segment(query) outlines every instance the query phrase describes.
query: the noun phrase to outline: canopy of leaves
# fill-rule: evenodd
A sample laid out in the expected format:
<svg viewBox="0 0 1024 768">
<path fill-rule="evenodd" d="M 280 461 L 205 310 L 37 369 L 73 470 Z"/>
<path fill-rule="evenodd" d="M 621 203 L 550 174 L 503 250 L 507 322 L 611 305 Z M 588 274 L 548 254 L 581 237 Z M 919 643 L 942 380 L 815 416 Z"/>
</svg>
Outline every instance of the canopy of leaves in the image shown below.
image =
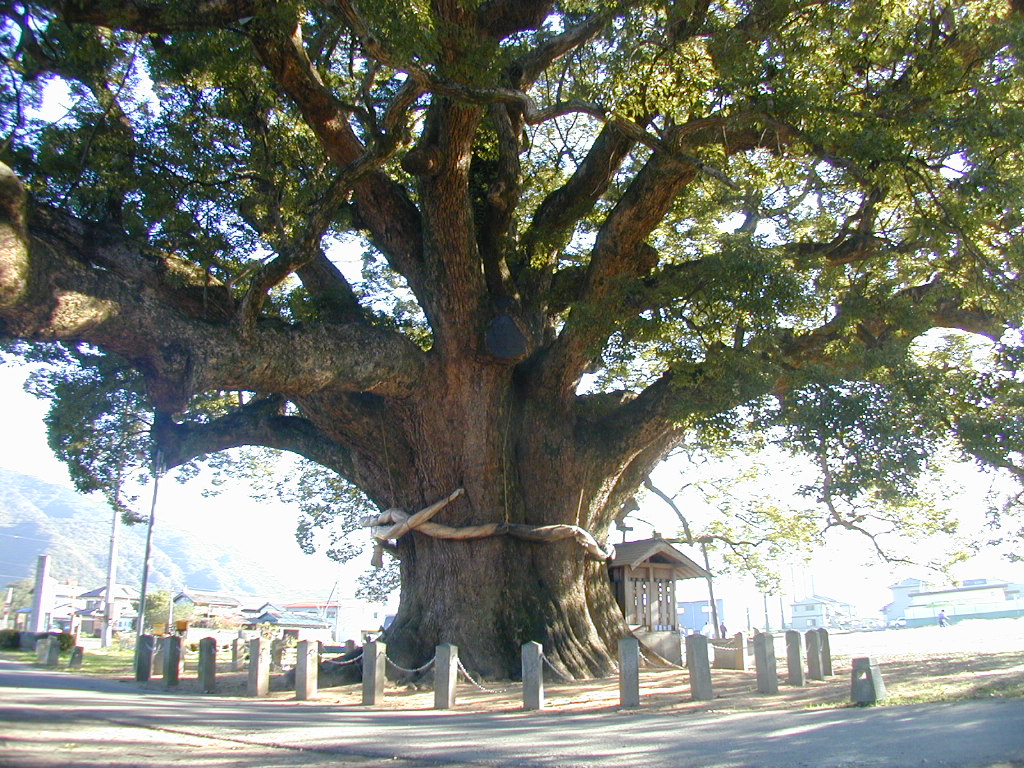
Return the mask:
<svg viewBox="0 0 1024 768">
<path fill-rule="evenodd" d="M 935 451 L 951 449 L 1017 476 L 1024 472 L 1020 376 L 1024 198 L 1021 22 L 1005 2 L 721 0 L 436 3 L 324 1 L 181 3 L 142 15 L 147 4 L 109 1 L 90 4 L 25 1 L 1 6 L 0 155 L 26 183 L 37 206 L 99 224 L 97 238 L 144 244 L 164 288 L 195 320 L 224 326 L 243 341 L 255 326 L 358 331 L 407 342 L 378 375 L 326 362 L 310 383 L 273 378 L 255 343 L 244 365 L 205 337 L 175 340 L 198 362 L 186 382 L 164 387 L 174 354 L 165 338 L 131 350 L 101 333 L 97 317 L 58 338 L 59 375 L 35 377 L 34 391 L 53 399 L 52 442 L 81 487 L 118 495 L 125 466 L 148 461 L 143 424 L 158 425 L 154 408 L 193 437 L 245 419 L 280 428 L 228 440 L 192 441 L 175 464 L 246 442 L 293 450 L 351 480 L 359 473 L 351 452 L 311 446 L 293 419 L 316 421 L 314 395 L 328 391 L 401 397 L 427 350 L 443 358 L 460 325 L 481 326 L 496 311 L 508 311 L 527 338 L 518 382 L 541 381 L 591 419 L 608 403 L 643 402 L 661 428 L 653 454 L 662 457 L 681 439 L 714 447 L 777 428 L 786 446 L 811 457 L 820 474 L 812 493 L 832 525 L 857 526 L 864 507 L 904 505 Z M 289 493 L 304 506 L 299 538 L 306 546 L 339 507 L 361 512 L 364 499 L 337 477 L 303 474 Z M 977 360 L 956 342 L 918 355 L 913 340 L 934 327 L 967 331 L 1003 343 L 993 360 Z M 45 87 L 66 84 L 66 114 L 56 121 L 39 117 Z M 366 413 L 315 425 L 345 446 Z M 462 218 L 469 230 L 445 243 L 440 211 Z M 329 358 L 328 346 L 310 344 L 310 357 Z M 93 269 L 116 270 L 112 256 Z"/>
</svg>

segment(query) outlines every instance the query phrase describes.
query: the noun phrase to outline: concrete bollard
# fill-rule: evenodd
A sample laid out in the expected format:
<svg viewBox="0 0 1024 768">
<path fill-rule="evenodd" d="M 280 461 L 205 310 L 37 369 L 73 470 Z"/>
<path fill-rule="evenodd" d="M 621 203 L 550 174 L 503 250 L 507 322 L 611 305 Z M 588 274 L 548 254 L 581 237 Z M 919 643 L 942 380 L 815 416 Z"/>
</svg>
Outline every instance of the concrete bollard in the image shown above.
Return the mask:
<svg viewBox="0 0 1024 768">
<path fill-rule="evenodd" d="M 872 657 L 859 657 L 852 660 L 851 684 L 851 702 L 860 705 L 873 704 L 885 698 L 887 694 L 878 664 Z"/>
<path fill-rule="evenodd" d="M 523 709 L 530 711 L 544 709 L 543 660 L 542 644 L 532 641 L 523 644 L 521 648 L 521 665 L 523 688 Z"/>
<path fill-rule="evenodd" d="M 757 692 L 764 694 L 778 694 L 778 683 L 777 664 L 774 646 L 774 636 L 766 632 L 757 634 L 754 639 L 754 651 L 756 674 Z"/>
<path fill-rule="evenodd" d="M 200 688 L 203 693 L 214 693 L 216 689 L 216 664 L 217 642 L 214 637 L 207 637 L 200 640 L 199 645 L 199 657 L 198 676 Z"/>
<path fill-rule="evenodd" d="M 231 659 L 231 668 L 234 673 L 242 670 L 244 665 L 245 647 L 245 640 L 242 638 L 234 638 L 232 642 L 231 649 L 232 656 Z"/>
<path fill-rule="evenodd" d="M 618 640 L 620 706 L 624 708 L 635 708 L 640 706 L 639 674 L 640 660 L 639 640 L 631 635 Z"/>
<path fill-rule="evenodd" d="M 154 647 L 156 639 L 153 635 L 145 634 L 139 637 L 137 644 L 135 660 L 135 680 L 138 682 L 146 682 L 150 679 L 152 672 L 154 660 Z"/>
<path fill-rule="evenodd" d="M 813 680 L 823 680 L 824 678 L 822 667 L 821 642 L 820 635 L 815 629 L 811 629 L 805 633 L 807 661 L 807 678 Z"/>
<path fill-rule="evenodd" d="M 247 695 L 253 697 L 263 697 L 268 695 L 270 678 L 270 658 L 267 640 L 257 636 L 249 641 L 249 663 L 247 673 Z"/>
<path fill-rule="evenodd" d="M 178 686 L 181 669 L 182 655 L 182 638 L 178 636 L 165 637 L 164 649 L 163 682 L 166 688 Z"/>
<path fill-rule="evenodd" d="M 82 666 L 84 658 L 84 646 L 76 645 L 73 649 L 67 666 L 71 669 L 80 669 Z"/>
<path fill-rule="evenodd" d="M 821 660 L 822 673 L 824 677 L 829 677 L 834 675 L 830 647 L 830 637 L 827 629 L 821 626 L 818 630 Z"/>
<path fill-rule="evenodd" d="M 46 636 L 37 640 L 35 646 L 35 651 L 37 663 L 42 664 L 46 664 L 49 655 L 50 637 Z"/>
<path fill-rule="evenodd" d="M 744 632 L 739 632 L 734 636 L 734 640 L 736 647 L 736 654 L 733 669 L 744 671 L 748 671 L 748 655 L 747 651 L 748 647 L 747 637 Z"/>
<path fill-rule="evenodd" d="M 434 678 L 434 709 L 446 709 L 451 708 L 455 705 L 458 668 L 458 647 L 450 644 L 442 644 L 437 646 L 435 651 Z"/>
<path fill-rule="evenodd" d="M 50 638 L 45 665 L 49 667 L 59 667 L 60 651 L 60 638 L 53 636 Z"/>
<path fill-rule="evenodd" d="M 362 681 L 362 704 L 368 706 L 375 705 L 383 699 L 384 690 L 386 655 L 386 644 L 380 641 L 372 641 L 365 644 L 363 650 Z"/>
<path fill-rule="evenodd" d="M 164 660 L 166 653 L 166 647 L 167 637 L 156 637 L 154 641 L 154 651 L 152 659 L 151 675 L 163 676 Z"/>
<path fill-rule="evenodd" d="M 709 650 L 708 638 L 700 633 L 686 636 L 686 665 L 689 671 L 691 694 L 692 700 L 712 700 L 714 697 L 709 658 Z"/>
<path fill-rule="evenodd" d="M 318 680 L 320 649 L 320 643 L 316 641 L 303 640 L 298 642 L 295 672 L 295 692 L 297 700 L 308 700 L 316 697 L 318 690 Z"/>
<path fill-rule="evenodd" d="M 789 685 L 801 687 L 806 685 L 804 662 L 804 653 L 803 634 L 797 630 L 787 630 L 785 634 L 787 653 L 787 681 Z"/>
</svg>

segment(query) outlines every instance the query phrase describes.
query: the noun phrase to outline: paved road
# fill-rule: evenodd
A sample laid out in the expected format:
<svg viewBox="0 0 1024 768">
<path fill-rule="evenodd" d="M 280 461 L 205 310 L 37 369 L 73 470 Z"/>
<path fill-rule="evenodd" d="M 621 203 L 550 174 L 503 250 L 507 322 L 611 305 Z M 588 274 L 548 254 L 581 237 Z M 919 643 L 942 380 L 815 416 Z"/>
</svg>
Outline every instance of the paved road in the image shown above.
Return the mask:
<svg viewBox="0 0 1024 768">
<path fill-rule="evenodd" d="M 706 768 L 839 768 L 883 766 L 890 768 L 1024 768 L 1024 699 L 1000 699 L 925 706 L 733 714 L 654 714 L 641 711 L 612 714 L 535 713 L 385 712 L 304 702 L 262 701 L 144 692 L 129 683 L 85 679 L 0 661 L 0 765 L 21 768 L 97 768 L 101 766 L 247 766 L 265 768 L 297 766 L 345 766 L 415 768 L 422 766 L 515 766 L 519 768 L 594 768 L 632 766 Z"/>
</svg>

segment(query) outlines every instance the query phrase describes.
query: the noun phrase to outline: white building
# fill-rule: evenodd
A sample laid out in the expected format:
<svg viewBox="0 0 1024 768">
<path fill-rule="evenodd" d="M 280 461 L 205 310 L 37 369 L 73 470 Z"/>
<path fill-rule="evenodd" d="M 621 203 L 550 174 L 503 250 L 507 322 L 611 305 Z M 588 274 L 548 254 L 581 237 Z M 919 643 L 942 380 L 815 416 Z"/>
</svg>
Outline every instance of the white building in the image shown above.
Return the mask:
<svg viewBox="0 0 1024 768">
<path fill-rule="evenodd" d="M 853 605 L 823 596 L 815 595 L 792 603 L 792 628 L 798 630 L 804 630 L 817 627 L 837 627 L 851 624 L 854 618 Z"/>
<path fill-rule="evenodd" d="M 923 626 L 937 623 L 940 611 L 953 621 L 974 618 L 1000 618 L 1024 616 L 1024 585 L 986 579 L 964 580 L 961 586 L 935 587 L 912 594 L 905 615 L 907 626 Z"/>
</svg>

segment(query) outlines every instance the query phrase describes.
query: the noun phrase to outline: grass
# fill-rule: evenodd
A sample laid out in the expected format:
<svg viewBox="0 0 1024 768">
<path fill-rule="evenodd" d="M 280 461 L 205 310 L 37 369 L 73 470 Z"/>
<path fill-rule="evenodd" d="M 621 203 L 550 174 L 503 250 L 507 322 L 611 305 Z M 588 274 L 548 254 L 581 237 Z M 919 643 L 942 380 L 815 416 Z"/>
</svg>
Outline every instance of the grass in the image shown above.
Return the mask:
<svg viewBox="0 0 1024 768">
<path fill-rule="evenodd" d="M 133 675 L 134 650 L 130 649 L 88 649 L 84 655 L 82 667 L 73 672 L 99 676 L 118 677 Z M 35 665 L 37 661 L 34 651 L 2 650 L 0 654 L 0 659 Z M 66 669 L 69 654 L 61 654 L 61 668 Z"/>
</svg>

